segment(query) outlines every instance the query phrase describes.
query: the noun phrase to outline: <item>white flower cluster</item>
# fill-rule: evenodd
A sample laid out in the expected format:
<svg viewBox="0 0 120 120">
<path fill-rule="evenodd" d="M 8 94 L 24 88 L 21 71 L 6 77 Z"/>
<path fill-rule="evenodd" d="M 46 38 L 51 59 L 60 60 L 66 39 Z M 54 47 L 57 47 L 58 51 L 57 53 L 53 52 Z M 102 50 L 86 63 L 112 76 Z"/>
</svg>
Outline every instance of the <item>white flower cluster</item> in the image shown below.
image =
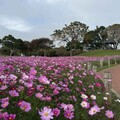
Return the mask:
<svg viewBox="0 0 120 120">
<path fill-rule="evenodd" d="M 115 101 L 120 103 L 120 99 L 119 99 L 115 100 Z"/>
</svg>

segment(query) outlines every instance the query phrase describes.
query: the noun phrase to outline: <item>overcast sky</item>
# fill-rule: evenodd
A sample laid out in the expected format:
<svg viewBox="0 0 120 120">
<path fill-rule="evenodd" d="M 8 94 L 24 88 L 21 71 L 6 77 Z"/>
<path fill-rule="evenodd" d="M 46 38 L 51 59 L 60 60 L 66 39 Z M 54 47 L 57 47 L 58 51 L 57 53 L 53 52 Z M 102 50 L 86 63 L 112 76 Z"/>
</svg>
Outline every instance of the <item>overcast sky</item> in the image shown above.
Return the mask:
<svg viewBox="0 0 120 120">
<path fill-rule="evenodd" d="M 46 37 L 50 37 L 50 33 L 51 35 L 55 29 L 61 29 L 65 24 L 69 24 L 70 22 L 79 21 L 84 23 L 90 27 L 89 29 L 95 29 L 96 26 L 104 25 L 105 26 L 111 25 L 116 23 L 120 24 L 120 0 L 0 0 L 0 38 L 3 38 L 5 35 L 12 34 L 14 37 L 23 39 L 24 40 L 28 40 L 30 41 L 35 38 Z"/>
</svg>

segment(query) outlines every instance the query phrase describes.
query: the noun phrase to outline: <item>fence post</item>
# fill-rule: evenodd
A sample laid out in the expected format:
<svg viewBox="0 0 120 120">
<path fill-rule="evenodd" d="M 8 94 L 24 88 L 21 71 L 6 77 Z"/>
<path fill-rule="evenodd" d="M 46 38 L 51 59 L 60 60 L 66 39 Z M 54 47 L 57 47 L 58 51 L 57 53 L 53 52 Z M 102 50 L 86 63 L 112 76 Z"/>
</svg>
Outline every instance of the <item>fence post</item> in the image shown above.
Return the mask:
<svg viewBox="0 0 120 120">
<path fill-rule="evenodd" d="M 102 69 L 103 65 L 103 59 L 100 59 L 100 66 Z"/>
<path fill-rule="evenodd" d="M 108 67 L 110 67 L 110 59 L 108 59 Z"/>
<path fill-rule="evenodd" d="M 112 90 L 111 92 L 112 86 L 112 76 L 110 72 L 104 72 L 104 83 L 107 94 L 108 92 L 109 94 L 107 98 L 108 98 L 108 104 L 111 104 L 112 102 Z"/>
<path fill-rule="evenodd" d="M 92 69 L 95 74 L 97 71 L 97 66 L 93 66 Z"/>
<path fill-rule="evenodd" d="M 115 57 L 114 61 L 115 59 L 115 66 L 117 63 L 117 59 Z"/>
<path fill-rule="evenodd" d="M 89 60 L 87 63 L 87 69 L 90 70 L 91 70 L 91 62 Z"/>
</svg>

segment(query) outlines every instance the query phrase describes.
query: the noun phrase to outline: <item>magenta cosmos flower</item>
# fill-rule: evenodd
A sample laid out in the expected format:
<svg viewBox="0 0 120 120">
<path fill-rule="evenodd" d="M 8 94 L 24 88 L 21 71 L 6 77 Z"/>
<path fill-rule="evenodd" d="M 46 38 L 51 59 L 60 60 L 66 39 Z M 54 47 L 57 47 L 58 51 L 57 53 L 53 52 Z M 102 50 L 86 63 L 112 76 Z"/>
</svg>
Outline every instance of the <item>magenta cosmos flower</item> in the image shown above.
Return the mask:
<svg viewBox="0 0 120 120">
<path fill-rule="evenodd" d="M 38 112 L 41 117 L 42 120 L 48 120 L 53 119 L 53 115 L 54 115 L 51 108 L 45 107 L 44 106 L 43 110 L 40 111 L 42 112 L 38 111 Z"/>
<path fill-rule="evenodd" d="M 58 108 L 54 108 L 53 110 L 54 116 L 58 117 L 59 113 L 60 115 L 60 110 Z"/>
<path fill-rule="evenodd" d="M 101 83 L 97 82 L 95 84 L 96 87 L 101 87 L 102 86 Z"/>
<path fill-rule="evenodd" d="M 108 110 L 107 110 L 105 114 L 108 118 L 113 118 L 114 117 L 114 113 L 112 111 Z"/>
<path fill-rule="evenodd" d="M 74 119 L 74 113 L 69 110 L 66 110 L 64 113 L 64 117 L 67 118 L 71 120 L 73 117 Z"/>
<path fill-rule="evenodd" d="M 19 94 L 16 90 L 10 90 L 9 93 L 12 97 L 16 97 L 20 95 Z"/>
<path fill-rule="evenodd" d="M 16 114 L 9 114 L 8 118 L 6 119 L 9 120 L 14 120 L 16 118 Z"/>
<path fill-rule="evenodd" d="M 27 112 L 31 110 L 31 104 L 27 102 L 23 101 L 22 101 L 20 105 L 20 107 L 23 111 Z"/>
</svg>

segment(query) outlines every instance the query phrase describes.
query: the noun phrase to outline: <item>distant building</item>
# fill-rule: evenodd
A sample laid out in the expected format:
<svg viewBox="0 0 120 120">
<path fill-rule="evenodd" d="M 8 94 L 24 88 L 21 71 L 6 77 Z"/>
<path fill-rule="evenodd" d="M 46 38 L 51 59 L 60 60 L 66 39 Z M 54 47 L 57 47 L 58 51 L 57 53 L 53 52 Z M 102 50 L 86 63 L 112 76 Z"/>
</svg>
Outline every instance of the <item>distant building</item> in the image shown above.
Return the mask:
<svg viewBox="0 0 120 120">
<path fill-rule="evenodd" d="M 117 48 L 117 50 L 120 50 L 120 43 L 118 43 Z"/>
<path fill-rule="evenodd" d="M 118 42 L 117 44 L 117 42 L 111 39 L 109 39 L 104 42 L 106 50 L 107 49 L 116 49 L 117 47 Z"/>
</svg>

